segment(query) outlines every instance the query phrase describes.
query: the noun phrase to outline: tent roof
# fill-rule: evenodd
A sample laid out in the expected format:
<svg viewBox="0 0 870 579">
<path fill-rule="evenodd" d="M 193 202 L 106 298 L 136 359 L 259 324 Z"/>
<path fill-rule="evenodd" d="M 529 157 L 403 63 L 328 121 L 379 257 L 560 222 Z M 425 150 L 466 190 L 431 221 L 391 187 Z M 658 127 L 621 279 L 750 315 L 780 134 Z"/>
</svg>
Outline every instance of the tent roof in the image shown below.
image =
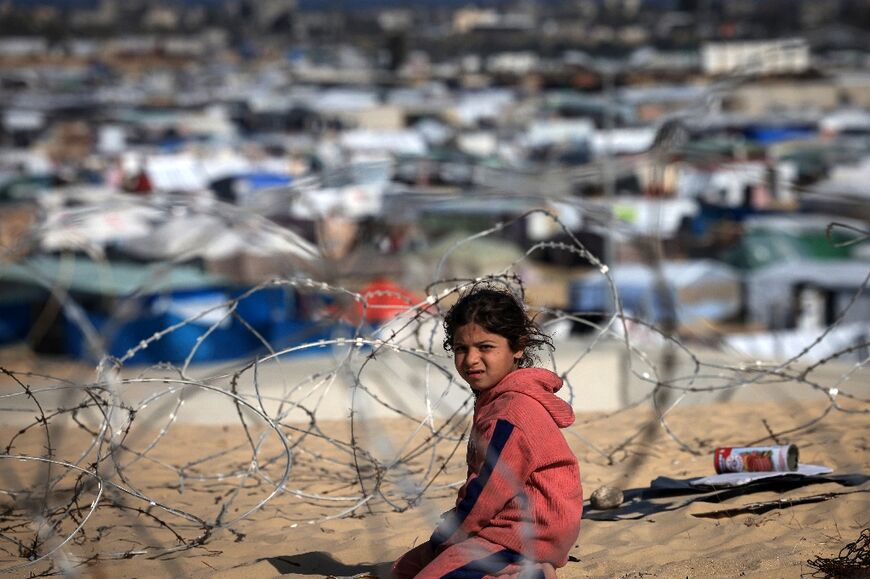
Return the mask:
<svg viewBox="0 0 870 579">
<path fill-rule="evenodd" d="M 662 270 L 664 277 L 669 284 L 677 288 L 686 287 L 704 281 L 737 281 L 739 277 L 738 273 L 729 265 L 713 260 L 704 259 L 685 261 L 670 261 L 662 263 Z M 624 286 L 650 286 L 654 280 L 654 270 L 646 264 L 618 264 L 611 268 L 611 276 L 617 287 Z M 605 277 L 596 271 L 585 275 L 580 278 L 579 283 L 586 285 L 596 285 L 606 283 Z"/>
<path fill-rule="evenodd" d="M 202 272 L 199 268 L 184 265 L 168 266 L 164 264 L 149 266 L 133 263 L 106 261 L 96 261 L 80 256 L 44 256 L 34 257 L 19 263 L 0 265 L 0 282 L 13 282 L 44 287 L 59 287 L 68 291 L 116 297 L 123 297 L 138 293 L 148 294 L 169 291 L 225 286 L 226 279 Z"/>
<path fill-rule="evenodd" d="M 751 274 L 750 279 L 752 283 L 767 286 L 771 284 L 778 285 L 794 285 L 802 283 L 806 283 L 825 288 L 854 290 L 861 287 L 870 274 L 870 263 L 865 261 L 849 260 L 833 260 L 797 259 L 780 262 L 761 269 Z"/>
</svg>

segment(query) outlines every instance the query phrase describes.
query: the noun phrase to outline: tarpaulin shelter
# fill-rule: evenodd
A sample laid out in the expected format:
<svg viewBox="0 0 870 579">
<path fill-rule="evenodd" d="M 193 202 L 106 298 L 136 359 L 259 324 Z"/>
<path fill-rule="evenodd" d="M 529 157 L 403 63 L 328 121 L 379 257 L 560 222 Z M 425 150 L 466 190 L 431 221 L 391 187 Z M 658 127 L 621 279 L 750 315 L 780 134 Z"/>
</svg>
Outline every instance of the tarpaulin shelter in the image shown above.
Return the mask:
<svg viewBox="0 0 870 579">
<path fill-rule="evenodd" d="M 740 277 L 734 269 L 727 265 L 711 260 L 696 260 L 683 262 L 666 262 L 662 264 L 662 275 L 671 298 L 676 308 L 677 321 L 681 324 L 689 324 L 701 320 L 725 320 L 739 313 L 741 306 Z M 654 324 L 662 322 L 666 314 L 664 297 L 656 294 L 656 278 L 654 270 L 645 264 L 616 264 L 611 270 L 611 277 L 624 313 Z M 583 276 L 571 284 L 571 309 L 580 312 L 608 313 L 615 310 L 610 286 L 605 276 L 597 272 Z"/>
<path fill-rule="evenodd" d="M 846 259 L 857 254 L 861 244 L 849 243 L 857 238 L 857 234 L 841 228 L 834 229 L 828 234 L 825 229 L 833 221 L 844 222 L 841 218 L 800 214 L 791 216 L 756 218 L 747 219 L 744 223 L 745 232 L 737 243 L 723 254 L 723 260 L 739 268 L 746 270 L 756 270 L 771 265 L 788 261 L 799 261 L 804 259 L 821 260 L 831 260 Z M 856 231 L 861 230 L 861 222 L 851 222 Z"/>
<path fill-rule="evenodd" d="M 442 237 L 420 254 L 427 262 L 432 264 L 433 275 L 439 278 L 478 277 L 483 275 L 499 273 L 524 257 L 524 252 L 517 244 L 507 239 L 490 237 L 471 239 L 469 234 L 459 231 Z"/>
<path fill-rule="evenodd" d="M 0 314 L 4 313 L 11 297 L 9 288 L 19 288 L 18 314 L 7 323 L 0 323 L 0 342 L 23 338 L 39 310 L 20 307 L 34 300 L 22 291 L 41 291 L 44 297 L 51 292 L 61 314 L 51 321 L 39 346 L 41 350 L 96 362 L 106 354 L 138 364 L 206 362 L 246 357 L 266 349 L 263 338 L 271 344 L 284 345 L 306 339 L 319 339 L 327 329 L 302 316 L 297 289 L 284 285 L 266 286 L 252 292 L 246 287 L 238 287 L 227 278 L 205 272 L 196 266 L 164 263 L 148 264 L 92 259 L 69 254 L 58 256 L 35 256 L 18 263 L 0 266 L 0 284 L 7 289 L 0 295 Z"/>
<path fill-rule="evenodd" d="M 809 316 L 809 309 L 817 310 L 818 326 L 824 326 L 842 318 L 841 323 L 858 322 L 866 325 L 870 320 L 870 296 L 865 285 L 870 274 L 870 262 L 850 259 L 826 260 L 801 258 L 784 260 L 750 272 L 746 276 L 745 282 L 747 315 L 750 322 L 759 323 L 771 329 L 793 328 L 801 325 L 801 319 Z"/>
<path fill-rule="evenodd" d="M 242 206 L 247 206 L 255 204 L 258 190 L 289 186 L 293 180 L 289 175 L 264 171 L 248 172 L 226 176 L 211 182 L 210 187 L 219 199 Z"/>
</svg>

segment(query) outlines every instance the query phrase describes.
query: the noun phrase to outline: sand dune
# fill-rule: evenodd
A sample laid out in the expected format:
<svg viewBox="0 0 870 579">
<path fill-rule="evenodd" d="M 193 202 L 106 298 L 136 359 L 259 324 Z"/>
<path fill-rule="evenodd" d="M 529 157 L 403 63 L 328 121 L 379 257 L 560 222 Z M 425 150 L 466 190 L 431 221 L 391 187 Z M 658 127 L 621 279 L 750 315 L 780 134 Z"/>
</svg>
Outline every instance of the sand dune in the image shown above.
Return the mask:
<svg viewBox="0 0 870 579">
<path fill-rule="evenodd" d="M 248 371 L 235 381 L 219 367 L 195 368 L 195 377 L 182 378 L 165 369 L 123 369 L 109 388 L 82 389 L 94 380 L 93 369 L 22 357 L 2 363 L 18 373 L 2 376 L 2 441 L 9 454 L 37 457 L 32 460 L 0 460 L 0 520 L 3 524 L 0 569 L 14 569 L 13 575 L 67 570 L 95 577 L 166 577 L 380 576 L 405 549 L 428 538 L 440 514 L 451 506 L 464 473 L 464 433 L 467 426 L 467 393 L 446 372 L 416 367 L 413 357 L 384 355 L 366 369 L 367 354 L 347 365 L 351 373 L 329 375 L 336 365 L 332 355 L 294 359 Z M 801 448 L 801 462 L 831 466 L 834 475 L 861 474 L 864 482 L 850 487 L 831 482 L 732 496 L 714 503 L 697 501 L 632 520 L 584 520 L 580 537 L 559 577 L 798 577 L 811 571 L 807 559 L 833 556 L 870 524 L 870 431 L 867 419 L 868 384 L 863 374 L 829 364 L 809 380 L 754 378 L 752 367 L 741 375 L 735 360 L 718 375 L 703 368 L 692 384 L 702 391 L 675 390 L 664 405 L 665 421 L 658 420 L 649 401 L 614 413 L 613 389 L 620 386 L 608 368 L 615 353 L 599 348 L 569 371 L 569 358 L 558 358 L 574 391 L 566 393 L 577 410 L 577 422 L 566 434 L 580 461 L 586 496 L 604 483 L 626 489 L 646 488 L 659 475 L 679 479 L 713 475 L 713 447 L 770 442 L 770 435 Z M 640 372 L 626 383 L 629 400 L 642 400 L 652 387 Z M 715 512 L 780 499 L 782 504 L 765 512 L 724 515 Z M 53 555 L 24 567 L 29 556 L 41 557 L 56 546 Z M 42 540 L 36 553 L 27 550 L 37 535 Z M 820 494 L 816 502 L 790 504 Z M 91 462 L 102 457 L 95 477 Z M 724 383 L 748 385 L 717 390 Z"/>
</svg>

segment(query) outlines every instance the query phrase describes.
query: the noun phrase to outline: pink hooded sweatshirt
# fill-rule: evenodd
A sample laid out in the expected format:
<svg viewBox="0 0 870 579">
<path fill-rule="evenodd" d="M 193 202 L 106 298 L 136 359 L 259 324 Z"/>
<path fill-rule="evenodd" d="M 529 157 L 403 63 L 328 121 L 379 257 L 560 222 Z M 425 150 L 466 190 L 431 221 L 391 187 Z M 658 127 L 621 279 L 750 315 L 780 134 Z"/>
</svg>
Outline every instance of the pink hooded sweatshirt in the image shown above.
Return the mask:
<svg viewBox="0 0 870 579">
<path fill-rule="evenodd" d="M 433 549 L 438 552 L 471 536 L 478 536 L 538 562 L 548 562 L 559 568 L 566 565 L 568 554 L 579 534 L 583 500 L 578 462 L 560 430 L 575 422 L 572 407 L 554 394 L 562 385 L 562 380 L 554 373 L 539 367 L 514 370 L 493 387 L 480 393 L 475 405 L 472 431 L 467 455 L 468 476 L 458 495 L 456 506 L 446 514 L 430 540 Z"/>
</svg>

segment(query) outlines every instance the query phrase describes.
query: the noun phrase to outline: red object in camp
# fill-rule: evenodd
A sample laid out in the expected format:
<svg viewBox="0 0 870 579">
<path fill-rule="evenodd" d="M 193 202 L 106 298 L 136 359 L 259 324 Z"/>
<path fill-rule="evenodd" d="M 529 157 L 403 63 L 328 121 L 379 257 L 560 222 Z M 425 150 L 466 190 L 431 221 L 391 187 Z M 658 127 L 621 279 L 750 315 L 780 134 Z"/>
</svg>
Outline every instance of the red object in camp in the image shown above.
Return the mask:
<svg viewBox="0 0 870 579">
<path fill-rule="evenodd" d="M 371 324 L 380 324 L 390 320 L 422 301 L 421 297 L 386 278 L 377 278 L 359 290 L 366 302 L 365 310 L 361 303 L 355 302 L 354 311 L 356 320 L 364 315 L 365 321 Z"/>
</svg>

